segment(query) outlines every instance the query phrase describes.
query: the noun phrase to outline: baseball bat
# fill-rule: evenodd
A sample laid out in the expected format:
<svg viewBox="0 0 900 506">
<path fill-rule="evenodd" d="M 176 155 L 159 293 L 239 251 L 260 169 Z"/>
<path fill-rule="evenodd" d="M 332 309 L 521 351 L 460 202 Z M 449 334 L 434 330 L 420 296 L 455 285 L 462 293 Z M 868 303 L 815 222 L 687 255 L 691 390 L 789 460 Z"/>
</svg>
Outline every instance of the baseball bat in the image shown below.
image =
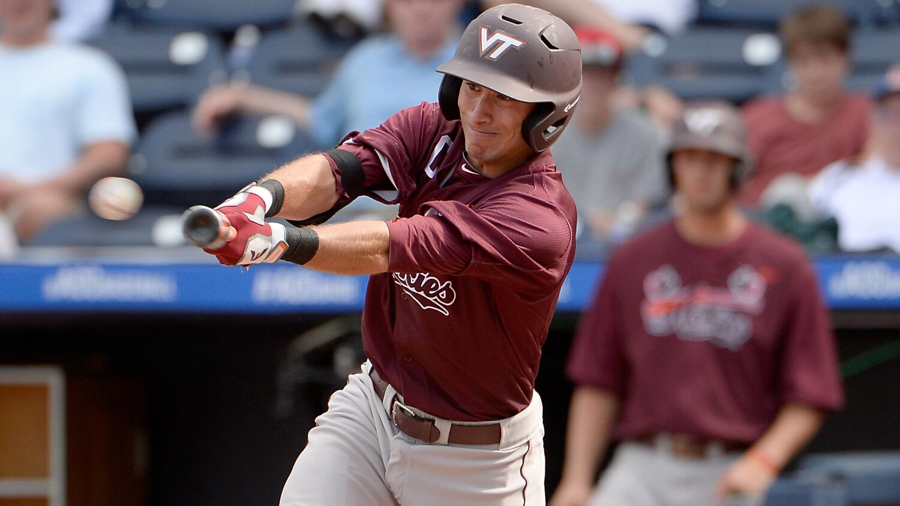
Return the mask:
<svg viewBox="0 0 900 506">
<path fill-rule="evenodd" d="M 182 229 L 185 239 L 194 246 L 206 249 L 217 249 L 225 245 L 236 236 L 236 231 L 222 213 L 208 207 L 196 204 L 185 212 L 182 219 Z"/>
</svg>

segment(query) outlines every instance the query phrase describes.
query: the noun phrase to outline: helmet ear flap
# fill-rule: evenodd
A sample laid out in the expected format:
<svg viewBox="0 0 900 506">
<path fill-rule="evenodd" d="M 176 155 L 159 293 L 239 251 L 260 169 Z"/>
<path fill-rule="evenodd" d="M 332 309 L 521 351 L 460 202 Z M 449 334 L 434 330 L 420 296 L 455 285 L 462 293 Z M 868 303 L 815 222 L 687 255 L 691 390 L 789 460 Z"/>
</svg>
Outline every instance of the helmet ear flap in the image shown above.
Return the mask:
<svg viewBox="0 0 900 506">
<path fill-rule="evenodd" d="M 531 148 L 537 152 L 540 152 L 548 148 L 556 139 L 572 115 L 560 114 L 555 104 L 548 102 L 537 103 L 535 108 L 523 122 L 522 127 L 522 135 Z"/>
<path fill-rule="evenodd" d="M 443 115 L 447 120 L 455 120 L 460 118 L 458 103 L 459 94 L 462 83 L 462 79 L 451 75 L 445 74 L 442 80 L 439 90 L 439 95 L 438 99 L 440 108 Z"/>
<path fill-rule="evenodd" d="M 554 119 L 554 115 L 556 108 L 551 102 L 540 102 L 522 123 L 522 136 L 532 149 L 539 152 L 545 150 L 556 140 L 555 136 L 561 125 L 551 125 L 550 121 Z M 555 122 L 560 124 L 560 119 Z M 567 118 L 563 117 L 563 121 Z"/>
</svg>

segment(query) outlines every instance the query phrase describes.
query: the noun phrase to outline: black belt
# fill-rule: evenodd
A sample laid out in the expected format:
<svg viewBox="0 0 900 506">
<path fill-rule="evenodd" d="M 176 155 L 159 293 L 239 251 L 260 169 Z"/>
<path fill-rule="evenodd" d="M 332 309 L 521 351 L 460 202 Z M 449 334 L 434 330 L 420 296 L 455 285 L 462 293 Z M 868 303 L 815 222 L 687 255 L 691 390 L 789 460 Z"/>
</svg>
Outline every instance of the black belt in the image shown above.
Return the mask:
<svg viewBox="0 0 900 506">
<path fill-rule="evenodd" d="M 389 410 L 393 425 L 408 436 L 429 443 L 437 442 L 440 438 L 440 430 L 436 427 L 434 419 L 418 415 L 405 405 L 397 400 L 397 396 L 393 397 Z M 501 428 L 500 423 L 492 423 L 481 425 L 467 425 L 451 423 L 447 442 L 451 444 L 468 445 L 499 445 L 501 440 Z M 370 374 L 376 394 L 383 402 L 388 385 L 387 382 L 380 378 L 376 371 L 372 367 Z"/>
</svg>

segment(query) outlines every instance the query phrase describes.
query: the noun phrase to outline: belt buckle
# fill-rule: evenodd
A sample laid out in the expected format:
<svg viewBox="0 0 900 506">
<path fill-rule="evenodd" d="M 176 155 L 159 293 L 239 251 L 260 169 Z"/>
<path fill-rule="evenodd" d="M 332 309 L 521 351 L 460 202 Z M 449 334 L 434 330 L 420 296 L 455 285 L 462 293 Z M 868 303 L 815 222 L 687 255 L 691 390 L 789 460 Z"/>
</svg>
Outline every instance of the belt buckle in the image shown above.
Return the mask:
<svg viewBox="0 0 900 506">
<path fill-rule="evenodd" d="M 395 398 L 392 409 L 391 418 L 393 425 L 408 435 L 415 438 L 428 443 L 432 443 L 438 440 L 438 435 L 433 435 L 433 429 L 436 428 L 434 419 L 427 417 L 421 416 L 416 413 L 410 408 Z M 413 434 L 409 434 L 398 422 L 398 411 L 404 416 L 415 422 L 427 424 L 419 430 L 423 432 L 419 435 Z"/>
<path fill-rule="evenodd" d="M 392 421 L 396 427 L 397 423 L 395 419 L 396 413 L 398 409 L 406 416 L 418 422 L 429 422 L 433 424 L 433 420 L 419 415 L 415 413 L 412 409 L 401 402 L 395 399 L 393 403 Z"/>
<path fill-rule="evenodd" d="M 705 444 L 686 435 L 676 434 L 670 436 L 669 441 L 671 453 L 676 456 L 689 459 L 700 459 L 704 457 L 706 452 Z"/>
</svg>

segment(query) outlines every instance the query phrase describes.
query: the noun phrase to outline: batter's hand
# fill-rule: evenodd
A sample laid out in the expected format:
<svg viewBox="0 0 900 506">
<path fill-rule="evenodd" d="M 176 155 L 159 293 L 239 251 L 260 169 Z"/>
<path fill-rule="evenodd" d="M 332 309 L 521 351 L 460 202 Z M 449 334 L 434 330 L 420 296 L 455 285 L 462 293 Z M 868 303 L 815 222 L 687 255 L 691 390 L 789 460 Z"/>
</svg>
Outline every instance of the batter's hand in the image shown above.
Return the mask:
<svg viewBox="0 0 900 506">
<path fill-rule="evenodd" d="M 286 232 L 284 225 L 276 223 L 268 223 L 254 215 L 249 213 L 223 213 L 225 218 L 236 231 L 236 236 L 230 242 L 215 250 L 204 249 L 204 251 L 215 256 L 221 264 L 231 266 L 237 265 L 246 266 L 261 263 L 273 263 L 279 260 L 287 249 Z"/>
<path fill-rule="evenodd" d="M 547 506 L 586 506 L 593 490 L 593 485 L 571 482 L 567 482 L 562 480 L 550 500 Z"/>
<path fill-rule="evenodd" d="M 720 500 L 732 495 L 755 497 L 763 496 L 776 478 L 777 474 L 746 455 L 744 455 L 729 468 L 720 480 L 715 489 L 715 497 Z"/>
<path fill-rule="evenodd" d="M 255 183 L 251 183 L 245 187 L 236 194 L 214 208 L 224 214 L 239 213 L 245 213 L 252 215 L 260 220 L 264 219 L 273 203 L 274 196 L 269 190 Z"/>
</svg>

